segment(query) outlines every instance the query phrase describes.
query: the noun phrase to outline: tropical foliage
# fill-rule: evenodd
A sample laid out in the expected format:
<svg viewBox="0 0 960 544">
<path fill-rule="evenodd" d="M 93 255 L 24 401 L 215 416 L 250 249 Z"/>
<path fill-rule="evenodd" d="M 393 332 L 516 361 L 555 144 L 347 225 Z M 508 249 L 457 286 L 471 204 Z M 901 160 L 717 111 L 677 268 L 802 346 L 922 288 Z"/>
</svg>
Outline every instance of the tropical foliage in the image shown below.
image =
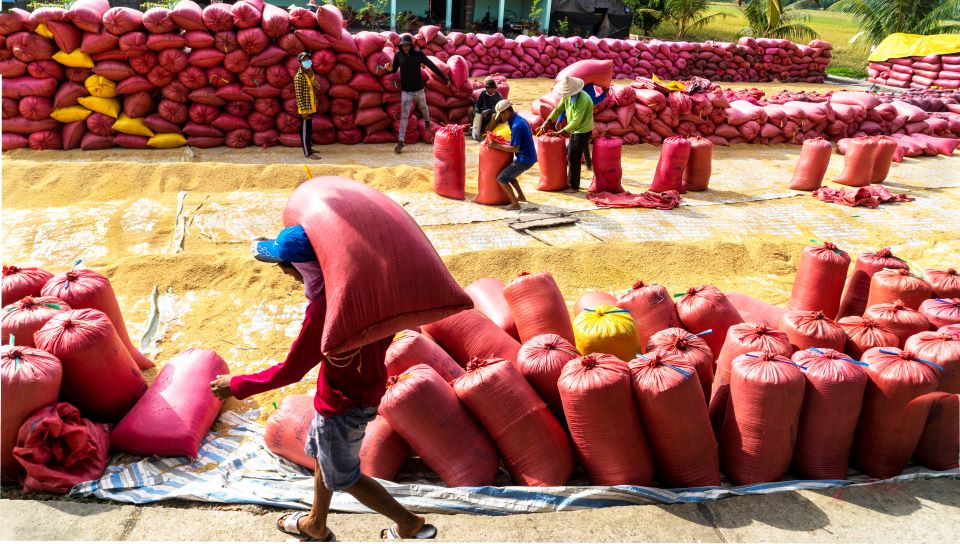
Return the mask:
<svg viewBox="0 0 960 544">
<path fill-rule="evenodd" d="M 878 44 L 890 34 L 895 33 L 931 34 L 954 33 L 960 32 L 960 0 L 839 0 L 829 10 L 852 14 L 861 29 L 850 41 L 868 48 Z"/>
<path fill-rule="evenodd" d="M 739 31 L 739 36 L 788 39 L 795 42 L 806 42 L 816 38 L 818 34 L 806 24 L 811 17 L 797 9 L 797 4 L 785 6 L 780 0 L 748 0 L 740 7 L 748 25 Z"/>
<path fill-rule="evenodd" d="M 707 0 L 665 0 L 663 11 L 663 21 L 671 23 L 676 27 L 676 34 L 675 39 L 682 40 L 688 32 L 700 30 L 714 20 L 726 18 L 726 14 L 722 13 L 706 14 L 709 9 Z"/>
</svg>

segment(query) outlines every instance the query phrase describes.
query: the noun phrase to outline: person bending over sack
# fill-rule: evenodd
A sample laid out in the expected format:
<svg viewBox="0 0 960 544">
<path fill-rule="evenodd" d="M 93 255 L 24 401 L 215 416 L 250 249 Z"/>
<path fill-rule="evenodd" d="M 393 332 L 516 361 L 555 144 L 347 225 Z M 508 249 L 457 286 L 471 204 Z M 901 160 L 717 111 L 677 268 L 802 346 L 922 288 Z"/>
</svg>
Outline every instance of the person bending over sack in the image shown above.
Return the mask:
<svg viewBox="0 0 960 544">
<path fill-rule="evenodd" d="M 486 125 L 483 121 L 483 113 L 494 109 L 497 103 L 504 99 L 502 95 L 498 92 L 496 82 L 490 79 L 485 82 L 485 87 L 484 92 L 480 93 L 474 106 L 474 115 L 472 133 L 474 140 L 481 141 L 484 135 Z"/>
<path fill-rule="evenodd" d="M 312 115 L 316 113 L 317 107 L 317 96 L 322 92 L 312 69 L 312 60 L 309 52 L 301 52 L 298 56 L 299 67 L 294 77 L 294 87 L 298 110 L 301 117 L 301 128 L 300 133 L 305 157 L 316 160 L 322 158 L 312 150 Z"/>
<path fill-rule="evenodd" d="M 601 89 L 602 92 L 598 95 L 597 92 L 598 87 L 592 84 L 585 84 L 583 91 L 590 97 L 595 108 L 599 104 L 604 101 L 608 94 L 608 89 Z M 584 149 L 584 162 L 587 169 L 592 171 L 592 161 L 590 153 L 590 142 L 589 140 Z M 560 114 L 555 123 L 557 127 L 563 122 L 566 116 L 566 112 Z M 541 133 L 543 129 L 541 126 Z"/>
<path fill-rule="evenodd" d="M 518 181 L 518 177 L 537 162 L 537 154 L 531 129 L 526 119 L 519 115 L 513 110 L 512 103 L 507 100 L 501 100 L 495 107 L 497 121 L 508 125 L 511 132 L 510 145 L 506 146 L 495 142 L 488 144 L 492 148 L 515 154 L 513 162 L 505 167 L 497 176 L 497 181 L 510 200 L 510 204 L 505 210 L 520 210 L 520 202 L 527 202 Z M 513 194 L 515 188 L 517 195 Z"/>
<path fill-rule="evenodd" d="M 546 134 L 555 137 L 570 134 L 570 139 L 568 143 L 568 171 L 569 187 L 564 191 L 572 194 L 580 191 L 581 160 L 589 143 L 594 126 L 593 109 L 593 102 L 590 96 L 583 91 L 584 85 L 583 80 L 573 77 L 563 77 L 554 88 L 554 93 L 561 97 L 561 101 L 548 117 L 546 123 L 551 125 L 558 116 L 565 113 L 567 117 L 567 124 L 562 130 L 549 132 Z"/>
<path fill-rule="evenodd" d="M 396 153 L 401 153 L 404 146 L 406 131 L 413 101 L 416 102 L 424 118 L 426 128 L 429 129 L 431 125 L 429 111 L 425 96 L 425 86 L 421 72 L 421 65 L 425 66 L 437 75 L 445 84 L 450 85 L 450 79 L 442 73 L 432 61 L 420 50 L 415 48 L 411 34 L 405 34 L 400 38 L 399 49 L 395 54 L 394 60 L 385 66 L 387 73 L 393 73 L 400 72 L 401 100 L 401 112 L 399 138 L 399 142 L 395 148 Z"/>
<path fill-rule="evenodd" d="M 327 526 L 327 517 L 333 491 L 345 491 L 369 508 L 393 520 L 397 524 L 382 531 L 381 538 L 435 538 L 437 529 L 399 504 L 376 480 L 361 474 L 359 453 L 367 424 L 374 419 L 386 385 L 385 354 L 393 338 L 384 338 L 346 354 L 325 354 L 320 351 L 326 309 L 325 288 L 322 271 L 304 229 L 296 225 L 282 230 L 275 240 L 254 241 L 254 258 L 264 262 L 289 263 L 301 274 L 309 303 L 300 333 L 283 362 L 260 372 L 238 376 L 220 375 L 210 385 L 214 394 L 221 399 L 233 397 L 242 399 L 297 382 L 317 364 L 321 365 L 314 402 L 317 411 L 306 440 L 305 452 L 316 459 L 314 498 L 310 512 L 285 513 L 276 522 L 278 529 L 303 541 L 334 541 L 336 536 Z"/>
</svg>

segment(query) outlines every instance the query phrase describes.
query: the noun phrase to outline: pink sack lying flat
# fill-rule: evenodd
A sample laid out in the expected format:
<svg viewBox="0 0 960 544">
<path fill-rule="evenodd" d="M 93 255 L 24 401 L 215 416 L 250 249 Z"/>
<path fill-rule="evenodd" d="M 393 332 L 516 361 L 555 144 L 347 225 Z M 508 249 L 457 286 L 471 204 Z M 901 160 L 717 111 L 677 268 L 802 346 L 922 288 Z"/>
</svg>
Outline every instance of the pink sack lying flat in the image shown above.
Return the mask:
<svg viewBox="0 0 960 544">
<path fill-rule="evenodd" d="M 116 451 L 145 455 L 196 457 L 203 437 L 218 415 L 222 402 L 212 394 L 209 383 L 219 375 L 230 373 L 227 364 L 220 356 L 211 350 L 191 348 L 171 359 L 164 367 L 145 394 L 120 422 L 111 434 L 111 448 Z"/>
</svg>

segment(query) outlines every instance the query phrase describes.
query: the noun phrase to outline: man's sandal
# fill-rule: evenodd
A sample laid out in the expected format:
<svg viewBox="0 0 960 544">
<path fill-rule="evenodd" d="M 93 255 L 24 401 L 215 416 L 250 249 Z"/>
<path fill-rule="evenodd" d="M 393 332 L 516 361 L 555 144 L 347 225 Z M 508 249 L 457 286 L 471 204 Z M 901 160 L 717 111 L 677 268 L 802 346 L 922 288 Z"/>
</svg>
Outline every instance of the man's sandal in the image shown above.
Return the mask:
<svg viewBox="0 0 960 544">
<path fill-rule="evenodd" d="M 437 537 L 438 532 L 436 527 L 430 524 L 426 524 L 410 539 L 433 539 Z M 392 540 L 396 540 L 403 539 L 398 533 L 396 525 L 382 530 L 380 534 L 381 539 Z"/>
<path fill-rule="evenodd" d="M 334 542 L 337 538 L 331 529 L 327 528 L 327 534 L 325 538 L 317 538 L 303 532 L 299 528 L 299 520 L 309 514 L 305 512 L 284 513 L 277 521 L 276 525 L 278 530 L 284 533 L 297 538 L 303 542 Z"/>
</svg>

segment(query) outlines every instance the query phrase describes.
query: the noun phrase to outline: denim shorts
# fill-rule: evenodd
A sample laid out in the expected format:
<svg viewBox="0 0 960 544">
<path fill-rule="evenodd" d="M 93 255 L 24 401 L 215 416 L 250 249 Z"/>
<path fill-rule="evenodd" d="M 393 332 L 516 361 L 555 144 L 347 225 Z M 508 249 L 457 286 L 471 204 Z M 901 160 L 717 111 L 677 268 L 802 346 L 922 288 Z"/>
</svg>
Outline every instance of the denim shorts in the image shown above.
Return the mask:
<svg viewBox="0 0 960 544">
<path fill-rule="evenodd" d="M 523 173 L 532 167 L 534 163 L 528 164 L 519 163 L 519 162 L 515 160 L 498 174 L 497 181 L 504 184 L 508 183 L 512 180 L 516 179 Z"/>
<path fill-rule="evenodd" d="M 322 475 L 325 487 L 333 492 L 352 487 L 361 477 L 359 455 L 367 424 L 377 416 L 377 407 L 357 406 L 340 415 L 331 417 L 317 414 L 312 423 L 305 447 L 305 452 L 316 459 Z"/>
</svg>

